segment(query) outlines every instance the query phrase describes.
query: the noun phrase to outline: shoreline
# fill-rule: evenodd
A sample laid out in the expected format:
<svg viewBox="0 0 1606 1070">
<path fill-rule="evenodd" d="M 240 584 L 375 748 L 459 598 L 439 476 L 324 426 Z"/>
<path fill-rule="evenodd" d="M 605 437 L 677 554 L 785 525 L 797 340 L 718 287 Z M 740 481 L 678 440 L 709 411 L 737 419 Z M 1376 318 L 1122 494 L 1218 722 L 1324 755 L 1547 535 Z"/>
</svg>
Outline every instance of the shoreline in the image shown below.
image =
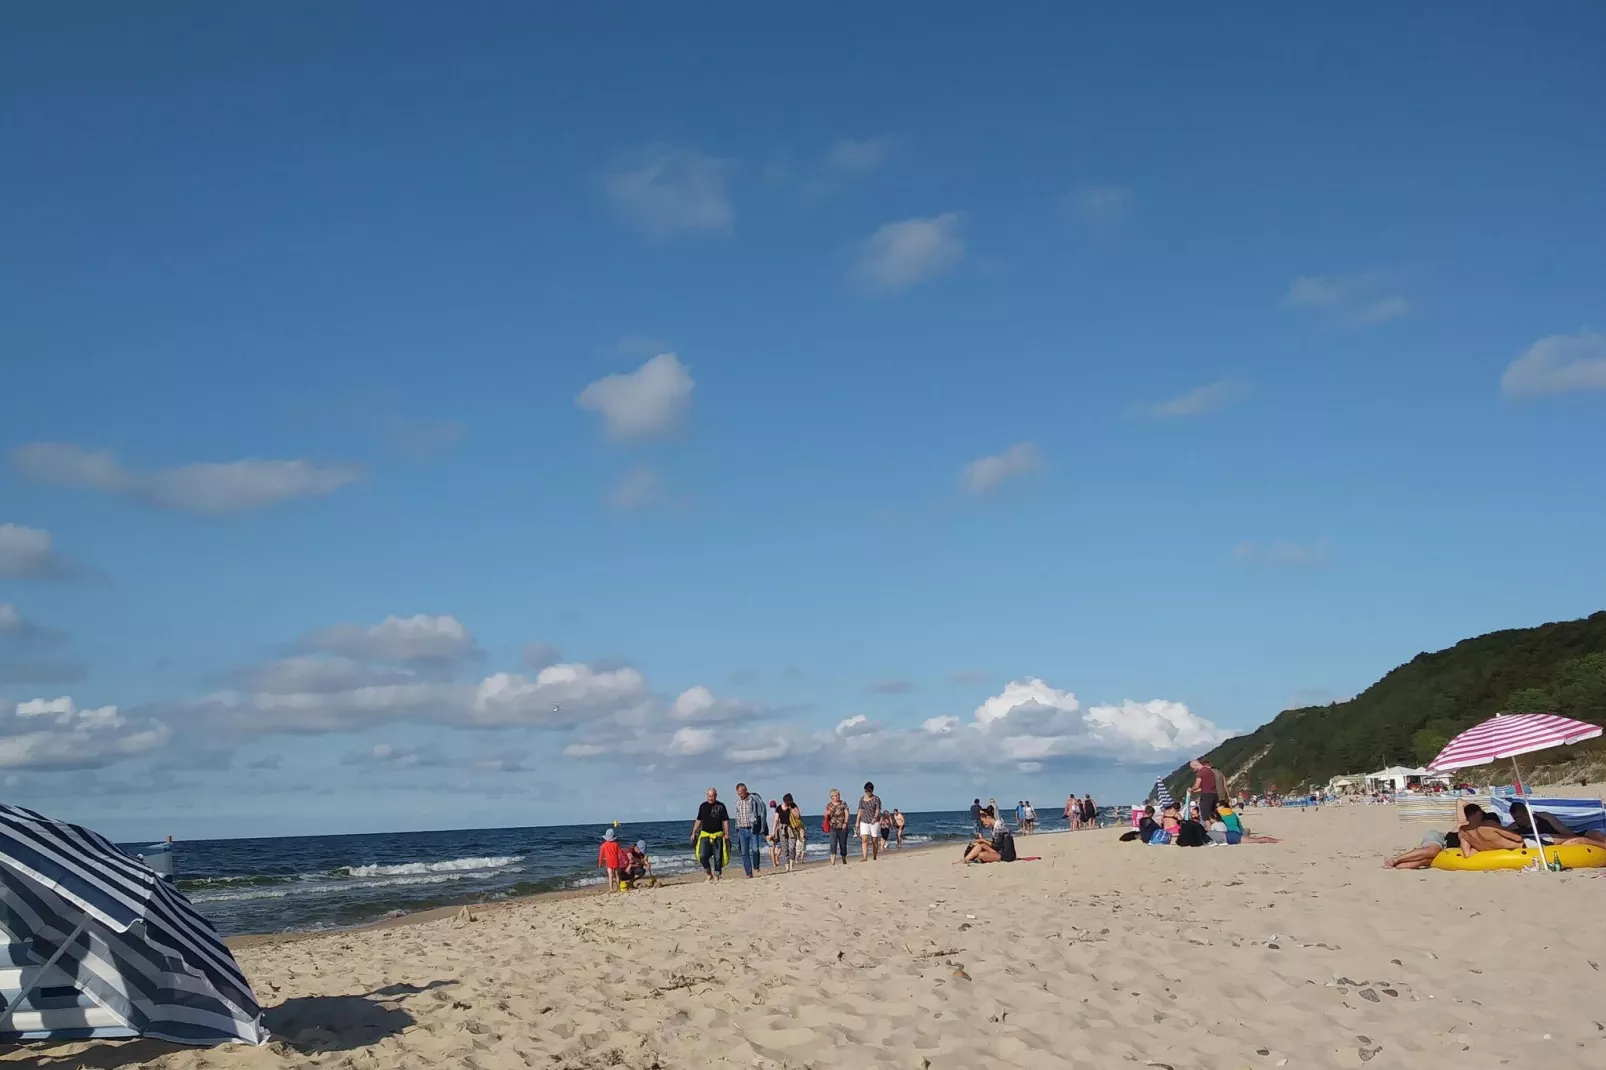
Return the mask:
<svg viewBox="0 0 1606 1070">
<path fill-rule="evenodd" d="M 222 940 L 233 951 L 299 943 L 325 936 L 372 932 L 422 925 L 455 918 L 465 910 L 476 916 L 534 904 L 646 894 L 677 886 L 704 883 L 706 878 L 700 869 L 658 878 L 658 888 L 634 889 L 624 893 L 609 892 L 605 882 L 587 886 L 559 889 L 518 896 L 433 907 L 380 918 L 350 926 L 232 935 Z M 954 847 L 969 841 L 956 838 L 950 840 L 930 841 L 883 852 L 878 861 Z M 753 880 L 766 881 L 775 876 L 787 876 L 766 863 Z M 823 862 L 809 862 L 797 868 L 790 876 L 832 867 Z M 721 884 L 746 882 L 739 865 L 735 863 L 736 878 L 723 878 Z M 1071 830 L 1049 830 L 1018 839 L 1067 834 Z M 851 858 L 847 868 L 865 864 L 859 858 Z M 728 876 L 733 868 L 727 865 L 725 872 Z"/>
</svg>

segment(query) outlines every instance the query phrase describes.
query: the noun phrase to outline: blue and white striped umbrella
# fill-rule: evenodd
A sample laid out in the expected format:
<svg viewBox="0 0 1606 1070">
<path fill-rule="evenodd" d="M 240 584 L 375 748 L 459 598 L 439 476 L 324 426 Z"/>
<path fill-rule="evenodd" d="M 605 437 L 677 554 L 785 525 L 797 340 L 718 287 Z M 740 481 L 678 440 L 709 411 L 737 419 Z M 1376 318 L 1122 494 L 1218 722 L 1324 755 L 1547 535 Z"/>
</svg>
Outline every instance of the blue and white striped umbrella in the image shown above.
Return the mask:
<svg viewBox="0 0 1606 1070">
<path fill-rule="evenodd" d="M 1162 779 L 1157 778 L 1155 782 L 1155 786 L 1157 801 L 1161 808 L 1170 807 L 1175 805 L 1175 801 L 1169 792 Z"/>
<path fill-rule="evenodd" d="M 212 926 L 178 890 L 105 838 L 87 829 L 50 819 L 20 807 L 0 806 L 0 933 L 8 946 L 0 949 L 0 1042 L 146 1036 L 184 1044 L 265 1043 L 268 1037 L 256 996 Z"/>
</svg>

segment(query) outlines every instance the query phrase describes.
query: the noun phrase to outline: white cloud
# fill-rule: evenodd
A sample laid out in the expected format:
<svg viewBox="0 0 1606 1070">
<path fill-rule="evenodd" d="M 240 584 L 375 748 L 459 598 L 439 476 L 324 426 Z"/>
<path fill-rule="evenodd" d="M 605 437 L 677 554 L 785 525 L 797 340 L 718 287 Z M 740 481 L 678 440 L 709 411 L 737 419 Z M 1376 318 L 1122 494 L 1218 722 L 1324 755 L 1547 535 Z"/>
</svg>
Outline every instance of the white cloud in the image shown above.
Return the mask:
<svg viewBox="0 0 1606 1070">
<path fill-rule="evenodd" d="M 657 148 L 647 150 L 638 165 L 609 174 L 604 181 L 607 193 L 623 215 L 652 236 L 663 237 L 682 231 L 723 231 L 731 229 L 736 216 L 725 186 L 726 162 L 691 149 Z"/>
<path fill-rule="evenodd" d="M 959 488 L 969 495 L 981 496 L 991 493 L 1007 482 L 1040 469 L 1042 462 L 1041 454 L 1035 445 L 1029 442 L 1016 443 L 1000 454 L 985 456 L 969 463 L 959 474 Z"/>
<path fill-rule="evenodd" d="M 1325 276 L 1299 276 L 1291 284 L 1283 300 L 1290 306 L 1333 316 L 1353 325 L 1364 326 L 1377 325 L 1409 314 L 1414 309 L 1408 298 L 1389 291 L 1388 279 L 1375 272 L 1347 275 Z"/>
<path fill-rule="evenodd" d="M 1508 366 L 1501 379 L 1502 391 L 1510 397 L 1535 396 L 1574 391 L 1606 390 L 1606 334 L 1592 331 L 1580 331 L 1573 334 L 1552 335 L 1539 340 Z"/>
<path fill-rule="evenodd" d="M 671 755 L 682 757 L 693 757 L 705 754 L 715 749 L 719 743 L 719 736 L 714 730 L 704 728 L 682 727 L 675 731 L 669 742 L 668 751 Z"/>
<path fill-rule="evenodd" d="M 1247 564 L 1289 567 L 1308 567 L 1322 564 L 1327 560 L 1329 546 L 1328 539 L 1322 538 L 1311 543 L 1305 544 L 1284 540 L 1261 544 L 1249 541 L 1240 542 L 1234 549 L 1234 555 L 1241 562 Z"/>
<path fill-rule="evenodd" d="M 1198 387 L 1182 395 L 1149 406 L 1147 411 L 1150 416 L 1160 419 L 1179 418 L 1204 414 L 1221 409 L 1244 393 L 1245 385 L 1237 380 L 1225 379 Z"/>
<path fill-rule="evenodd" d="M 497 673 L 483 680 L 476 691 L 469 722 L 479 726 L 518 725 L 541 727 L 571 726 L 593 717 L 619 712 L 646 701 L 651 697 L 642 675 L 631 667 L 603 670 L 582 664 L 556 664 L 540 670 L 533 680 L 521 674 Z"/>
<path fill-rule="evenodd" d="M 637 511 L 651 507 L 660 499 L 662 488 L 662 479 L 655 470 L 645 465 L 635 465 L 623 474 L 619 481 L 610 491 L 608 498 L 610 507 L 619 512 Z"/>
<path fill-rule="evenodd" d="M 963 723 L 959 717 L 948 715 L 929 718 L 921 723 L 922 731 L 934 735 L 948 735 L 957 731 Z"/>
<path fill-rule="evenodd" d="M 961 218 L 958 213 L 950 212 L 930 218 L 913 218 L 883 225 L 861 245 L 852 273 L 854 280 L 868 290 L 879 292 L 897 291 L 934 278 L 958 265 L 965 252 L 965 242 L 960 234 Z"/>
<path fill-rule="evenodd" d="M 644 440 L 669 434 L 679 426 L 691 404 L 694 382 L 687 369 L 673 353 L 662 353 L 650 359 L 634 372 L 610 375 L 587 385 L 577 397 L 577 404 L 583 409 L 600 413 L 610 436 L 619 441 Z"/>
<path fill-rule="evenodd" d="M 397 662 L 449 659 L 475 655 L 477 651 L 475 639 L 461 622 L 451 616 L 433 616 L 420 614 L 409 617 L 390 616 L 370 627 L 347 624 L 336 625 L 304 637 L 299 644 L 302 650 L 324 652 L 364 661 L 382 661 Z"/>
<path fill-rule="evenodd" d="M 297 499 L 324 497 L 362 478 L 361 466 L 346 464 L 325 465 L 306 460 L 245 459 L 219 463 L 196 463 L 144 472 L 123 467 L 109 451 L 91 451 L 72 443 L 37 442 L 17 447 L 10 456 L 14 467 L 25 477 L 37 483 L 74 487 L 118 495 L 152 506 L 218 515 L 263 509 Z"/>
<path fill-rule="evenodd" d="M 66 638 L 64 634 L 25 618 L 11 603 L 0 603 L 0 640 L 9 640 L 16 643 L 54 644 L 62 641 Z"/>
<path fill-rule="evenodd" d="M 1309 308 L 1332 307 L 1344 300 L 1349 288 L 1343 281 L 1337 278 L 1316 276 L 1300 276 L 1293 281 L 1286 296 L 1286 301 L 1292 305 Z"/>
<path fill-rule="evenodd" d="M 1071 193 L 1070 204 L 1073 212 L 1085 221 L 1102 224 L 1116 223 L 1126 216 L 1136 198 L 1129 188 L 1110 185 L 1090 185 L 1080 187 Z"/>
<path fill-rule="evenodd" d="M 78 565 L 57 555 L 54 550 L 52 536 L 46 531 L 10 523 L 0 524 L 0 576 L 40 580 L 65 580 L 80 575 L 82 570 Z"/>
<path fill-rule="evenodd" d="M 1228 735 L 1206 720 L 1195 715 L 1182 703 L 1160 700 L 1083 707 L 1073 693 L 1056 689 L 1037 677 L 1011 681 L 1000 694 L 986 700 L 975 710 L 974 723 L 1002 759 L 1016 762 L 1087 756 L 1134 764 L 1160 764 L 1209 749 Z"/>
<path fill-rule="evenodd" d="M 416 678 L 411 670 L 375 665 L 348 657 L 307 655 L 282 658 L 245 667 L 233 673 L 233 682 L 242 690 L 280 695 L 323 694 L 355 690 L 361 688 L 414 682 Z"/>
<path fill-rule="evenodd" d="M 173 716 L 182 717 L 212 732 L 230 732 L 248 735 L 341 732 L 405 721 L 432 723 L 466 723 L 474 692 L 473 685 L 435 681 L 372 685 L 336 691 L 278 693 L 265 691 L 224 690 L 205 695 L 179 708 Z"/>
<path fill-rule="evenodd" d="M 849 139 L 839 140 L 832 145 L 827 155 L 827 164 L 830 171 L 841 176 L 861 175 L 876 170 L 885 163 L 893 147 L 893 139 L 885 136 L 879 136 L 859 140 Z"/>
<path fill-rule="evenodd" d="M 0 769 L 80 769 L 99 768 L 125 758 L 141 755 L 166 745 L 171 735 L 167 726 L 158 720 L 130 718 L 113 706 L 82 709 L 65 696 L 54 699 L 37 699 L 21 703 L 0 715 Z"/>
<path fill-rule="evenodd" d="M 717 699 L 708 687 L 698 685 L 687 689 L 679 694 L 670 709 L 671 716 L 675 721 L 703 724 L 753 721 L 765 717 L 768 712 L 763 706 L 729 699 Z"/>
<path fill-rule="evenodd" d="M 836 735 L 843 738 L 866 735 L 878 731 L 878 727 L 865 715 L 860 714 L 840 721 L 834 729 Z"/>
<path fill-rule="evenodd" d="M 342 757 L 341 764 L 401 770 L 446 765 L 446 761 L 438 749 L 432 746 L 396 746 L 383 741 L 363 750 L 350 752 Z"/>
</svg>

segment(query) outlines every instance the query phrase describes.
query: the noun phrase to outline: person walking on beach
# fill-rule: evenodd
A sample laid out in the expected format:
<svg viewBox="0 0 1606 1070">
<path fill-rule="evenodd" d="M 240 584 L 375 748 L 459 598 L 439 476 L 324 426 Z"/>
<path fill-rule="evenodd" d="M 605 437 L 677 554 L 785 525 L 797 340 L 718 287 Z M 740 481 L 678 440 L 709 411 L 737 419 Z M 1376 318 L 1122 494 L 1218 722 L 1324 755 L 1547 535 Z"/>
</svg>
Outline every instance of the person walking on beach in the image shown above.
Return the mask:
<svg viewBox="0 0 1606 1070">
<path fill-rule="evenodd" d="M 874 783 L 866 781 L 858 807 L 857 818 L 861 843 L 861 861 L 865 862 L 879 858 L 880 821 L 882 806 L 881 801 L 874 791 Z"/>
<path fill-rule="evenodd" d="M 843 800 L 838 789 L 833 788 L 830 792 L 830 799 L 825 810 L 825 820 L 830 837 L 830 862 L 834 867 L 839 857 L 843 865 L 848 864 L 847 851 L 851 819 L 848 806 Z"/>
<path fill-rule="evenodd" d="M 737 783 L 734 822 L 737 844 L 745 875 L 749 879 L 753 878 L 760 865 L 765 818 L 763 801 L 757 794 L 751 793 L 745 783 Z"/>
<path fill-rule="evenodd" d="M 1190 791 L 1198 797 L 1201 818 L 1205 823 L 1214 820 L 1217 812 L 1219 783 L 1217 775 L 1208 759 L 1201 758 L 1191 761 L 1190 765 L 1197 775 Z"/>
<path fill-rule="evenodd" d="M 1064 810 L 1064 816 L 1070 829 L 1075 830 L 1079 829 L 1081 824 L 1080 817 L 1080 805 L 1073 792 L 1068 797 Z"/>
<path fill-rule="evenodd" d="M 695 844 L 697 860 L 704 870 L 710 883 L 716 882 L 720 877 L 729 854 L 729 842 L 731 825 L 727 808 L 718 799 L 717 789 L 711 787 L 707 790 L 705 802 L 701 804 L 691 832 L 691 840 Z"/>
<path fill-rule="evenodd" d="M 1084 797 L 1082 804 L 1082 818 L 1084 827 L 1097 828 L 1097 808 L 1089 792 Z"/>
<path fill-rule="evenodd" d="M 981 819 L 981 815 L 983 811 L 979 798 L 975 798 L 970 809 L 970 815 L 974 834 L 979 837 L 983 832 L 983 825 Z"/>
<path fill-rule="evenodd" d="M 792 871 L 795 864 L 802 861 L 806 840 L 806 833 L 800 809 L 791 794 L 786 793 L 777 810 L 775 827 L 771 836 L 779 847 L 782 861 L 788 872 Z"/>
<path fill-rule="evenodd" d="M 906 824 L 906 818 L 899 809 L 895 808 L 892 815 L 892 821 L 895 838 L 896 846 L 901 849 L 902 845 L 903 835 Z"/>
</svg>

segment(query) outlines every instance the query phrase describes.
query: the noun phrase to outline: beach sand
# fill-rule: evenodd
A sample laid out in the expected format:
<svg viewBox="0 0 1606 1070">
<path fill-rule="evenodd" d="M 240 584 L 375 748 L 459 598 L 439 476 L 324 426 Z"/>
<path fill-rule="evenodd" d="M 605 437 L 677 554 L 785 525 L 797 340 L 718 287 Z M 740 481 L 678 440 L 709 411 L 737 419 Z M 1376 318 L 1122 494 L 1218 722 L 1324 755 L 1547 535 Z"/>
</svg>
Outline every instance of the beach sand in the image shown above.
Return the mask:
<svg viewBox="0 0 1606 1070">
<path fill-rule="evenodd" d="M 1118 830 L 1020 837 L 1021 852 L 1041 862 L 955 867 L 958 845 L 846 868 L 812 865 L 797 874 L 648 890 L 479 908 L 464 917 L 258 944 L 238 950 L 279 1038 L 263 1049 L 188 1050 L 146 1041 L 22 1049 L 0 1060 L 48 1068 L 144 1066 L 209 1070 L 304 1067 L 374 1070 L 397 1068 L 912 1068 L 1227 1068 L 1606 1067 L 1605 872 L 1470 874 L 1384 871 L 1381 857 L 1416 844 L 1424 828 L 1382 806 L 1246 812 L 1251 828 L 1284 838 L 1281 844 L 1202 849 L 1152 848 L 1117 842 Z"/>
</svg>

